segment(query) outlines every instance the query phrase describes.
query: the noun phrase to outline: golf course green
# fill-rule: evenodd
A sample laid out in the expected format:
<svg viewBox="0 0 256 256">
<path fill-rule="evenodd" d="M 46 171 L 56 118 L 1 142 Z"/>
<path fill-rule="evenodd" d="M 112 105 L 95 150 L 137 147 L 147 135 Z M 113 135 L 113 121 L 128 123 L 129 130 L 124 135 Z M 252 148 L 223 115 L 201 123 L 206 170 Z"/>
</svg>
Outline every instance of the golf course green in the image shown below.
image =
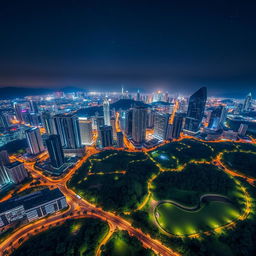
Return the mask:
<svg viewBox="0 0 256 256">
<path fill-rule="evenodd" d="M 227 201 L 221 201 L 213 200 L 215 201 L 202 202 L 200 205 L 193 208 L 187 208 L 175 203 L 169 202 L 164 202 L 159 204 L 156 208 L 154 213 L 157 223 L 162 229 L 168 233 L 175 235 L 181 236 L 186 235 L 190 235 L 206 231 L 209 231 L 219 227 L 227 224 L 231 222 L 239 216 L 239 210 L 231 203 Z"/>
</svg>

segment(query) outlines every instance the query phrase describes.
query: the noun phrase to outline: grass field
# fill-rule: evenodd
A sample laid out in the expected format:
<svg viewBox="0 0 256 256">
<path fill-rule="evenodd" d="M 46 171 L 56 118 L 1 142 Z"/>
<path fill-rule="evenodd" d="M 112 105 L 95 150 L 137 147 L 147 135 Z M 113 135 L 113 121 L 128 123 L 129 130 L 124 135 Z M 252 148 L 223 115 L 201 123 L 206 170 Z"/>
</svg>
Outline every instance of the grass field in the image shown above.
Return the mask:
<svg viewBox="0 0 256 256">
<path fill-rule="evenodd" d="M 224 202 L 211 202 L 202 205 L 202 206 L 199 210 L 195 211 L 190 211 L 182 209 L 170 203 L 166 203 L 160 204 L 157 208 L 155 213 L 159 224 L 163 229 L 169 233 L 176 235 L 189 235 L 200 232 L 205 231 L 211 230 L 218 227 L 226 224 L 230 222 L 239 216 L 239 211 L 232 204 Z"/>
</svg>

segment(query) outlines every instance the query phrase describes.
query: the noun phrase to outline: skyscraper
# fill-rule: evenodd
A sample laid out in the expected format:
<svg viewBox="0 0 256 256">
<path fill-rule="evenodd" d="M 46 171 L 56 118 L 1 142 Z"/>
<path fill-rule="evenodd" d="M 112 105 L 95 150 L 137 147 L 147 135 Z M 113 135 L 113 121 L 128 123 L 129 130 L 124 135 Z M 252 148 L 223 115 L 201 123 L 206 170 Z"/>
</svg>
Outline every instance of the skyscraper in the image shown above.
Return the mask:
<svg viewBox="0 0 256 256">
<path fill-rule="evenodd" d="M 117 132 L 117 147 L 120 148 L 124 147 L 123 133 L 120 131 L 121 132 Z"/>
<path fill-rule="evenodd" d="M 9 122 L 7 117 L 5 113 L 0 112 L 0 128 L 2 128 L 7 129 L 9 126 Z"/>
<path fill-rule="evenodd" d="M 18 103 L 14 103 L 14 107 L 16 119 L 19 121 L 22 121 L 22 108 Z"/>
<path fill-rule="evenodd" d="M 104 124 L 108 126 L 112 125 L 110 123 L 110 105 L 108 99 L 106 98 L 103 103 L 103 108 L 104 120 Z"/>
<path fill-rule="evenodd" d="M 183 127 L 183 123 L 185 115 L 186 114 L 182 113 L 176 112 L 174 116 L 173 122 L 171 130 L 171 135 L 169 135 L 169 138 L 172 139 L 176 139 L 180 137 L 180 133 L 181 133 Z"/>
<path fill-rule="evenodd" d="M 43 127 L 45 128 L 46 132 L 48 135 L 52 134 L 56 134 L 56 130 L 52 114 L 48 111 L 42 113 L 42 119 Z"/>
<path fill-rule="evenodd" d="M 138 89 L 136 96 L 136 101 L 140 101 L 141 99 L 140 93 Z"/>
<path fill-rule="evenodd" d="M 111 117 L 110 123 L 111 123 L 113 134 L 113 138 L 116 139 L 117 138 L 116 129 L 116 121 L 115 117 Z"/>
<path fill-rule="evenodd" d="M 26 129 L 25 133 L 30 150 L 31 154 L 37 154 L 41 153 L 44 149 L 44 148 L 41 135 L 39 129 L 37 128 L 31 128 L 27 130 Z"/>
<path fill-rule="evenodd" d="M 51 162 L 51 165 L 56 168 L 57 168 L 61 167 L 64 163 L 65 162 L 63 150 L 61 145 L 60 136 L 58 135 L 50 135 L 46 140 L 46 144 L 50 158 Z"/>
<path fill-rule="evenodd" d="M 204 114 L 205 107 L 207 98 L 207 89 L 206 87 L 202 87 L 197 91 L 189 98 L 189 102 L 186 120 L 185 122 L 185 126 L 184 130 L 188 132 L 195 133 L 199 131 L 200 125 L 202 121 Z"/>
<path fill-rule="evenodd" d="M 167 132 L 168 124 L 170 116 L 171 115 L 167 114 L 156 112 L 154 119 L 154 137 L 160 140 L 164 140 L 167 139 Z"/>
<path fill-rule="evenodd" d="M 250 110 L 252 102 L 252 95 L 250 92 L 246 97 L 246 98 L 243 105 L 242 110 L 244 112 L 246 112 Z"/>
<path fill-rule="evenodd" d="M 36 102 L 32 100 L 29 101 L 30 112 L 34 113 L 38 113 L 38 106 Z"/>
<path fill-rule="evenodd" d="M 104 117 L 102 116 L 97 116 L 96 119 L 96 123 L 97 129 L 99 132 L 100 127 L 104 125 Z"/>
<path fill-rule="evenodd" d="M 92 121 L 87 119 L 88 118 L 79 118 L 79 125 L 81 137 L 81 141 L 82 145 L 91 145 L 92 143 L 93 138 L 92 127 Z"/>
<path fill-rule="evenodd" d="M 132 135 L 132 131 L 133 115 L 133 111 L 134 110 L 130 109 L 126 111 L 125 114 L 125 133 L 127 136 L 131 136 Z"/>
<path fill-rule="evenodd" d="M 99 130 L 99 135 L 101 146 L 102 148 L 107 147 L 109 147 L 113 145 L 113 139 L 112 126 L 108 126 L 104 125 L 105 126 L 101 126 Z"/>
<path fill-rule="evenodd" d="M 68 149 L 74 149 L 81 148 L 81 139 L 79 125 L 78 117 L 76 115 L 72 114 L 58 114 L 53 117 L 57 133 L 60 137 L 62 146 Z"/>
<path fill-rule="evenodd" d="M 208 129 L 209 128 L 213 130 L 217 130 L 220 129 L 222 125 L 225 120 L 225 107 L 223 106 L 218 106 L 210 113 L 210 117 L 208 125 Z"/>
<path fill-rule="evenodd" d="M 142 144 L 145 140 L 146 134 L 147 116 L 147 110 L 145 107 L 137 106 L 133 108 L 132 125 L 132 139 L 135 144 Z"/>
</svg>

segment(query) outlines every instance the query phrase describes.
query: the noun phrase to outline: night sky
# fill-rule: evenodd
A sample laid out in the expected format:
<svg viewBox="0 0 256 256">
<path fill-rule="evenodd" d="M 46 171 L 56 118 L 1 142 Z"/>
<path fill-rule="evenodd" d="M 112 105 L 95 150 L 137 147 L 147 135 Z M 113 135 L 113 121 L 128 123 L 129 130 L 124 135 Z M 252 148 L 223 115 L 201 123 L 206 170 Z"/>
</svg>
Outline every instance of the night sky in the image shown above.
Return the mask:
<svg viewBox="0 0 256 256">
<path fill-rule="evenodd" d="M 207 86 L 212 95 L 254 92 L 256 87 L 256 1 L 227 1 L 223 0 L 187 1 L 174 1 L 170 0 L 158 1 L 127 1 L 123 0 L 115 1 L 74 1 L 45 1 L 37 0 L 31 1 L 0 1 L 0 86 L 55 87 L 61 87 L 72 86 L 108 90 L 120 88 L 122 83 L 128 89 L 138 88 L 151 91 L 158 88 L 172 92 L 191 92 L 201 86 Z"/>
</svg>

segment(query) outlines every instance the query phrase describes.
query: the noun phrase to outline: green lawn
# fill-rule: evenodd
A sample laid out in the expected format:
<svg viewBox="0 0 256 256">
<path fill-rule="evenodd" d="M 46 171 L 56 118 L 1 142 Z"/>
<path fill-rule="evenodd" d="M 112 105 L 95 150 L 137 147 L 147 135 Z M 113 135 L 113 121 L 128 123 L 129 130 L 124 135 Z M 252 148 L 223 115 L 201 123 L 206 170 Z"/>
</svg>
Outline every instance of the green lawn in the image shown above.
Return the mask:
<svg viewBox="0 0 256 256">
<path fill-rule="evenodd" d="M 156 214 L 158 221 L 159 225 L 165 230 L 170 233 L 176 235 L 189 235 L 200 232 L 205 231 L 211 230 L 218 227 L 226 224 L 230 222 L 239 216 L 239 210 L 230 203 L 219 202 L 215 202 L 211 202 L 202 205 L 200 209 L 196 211 L 187 211 L 180 208 L 170 203 L 164 203 L 158 206 L 156 210 Z"/>
</svg>

